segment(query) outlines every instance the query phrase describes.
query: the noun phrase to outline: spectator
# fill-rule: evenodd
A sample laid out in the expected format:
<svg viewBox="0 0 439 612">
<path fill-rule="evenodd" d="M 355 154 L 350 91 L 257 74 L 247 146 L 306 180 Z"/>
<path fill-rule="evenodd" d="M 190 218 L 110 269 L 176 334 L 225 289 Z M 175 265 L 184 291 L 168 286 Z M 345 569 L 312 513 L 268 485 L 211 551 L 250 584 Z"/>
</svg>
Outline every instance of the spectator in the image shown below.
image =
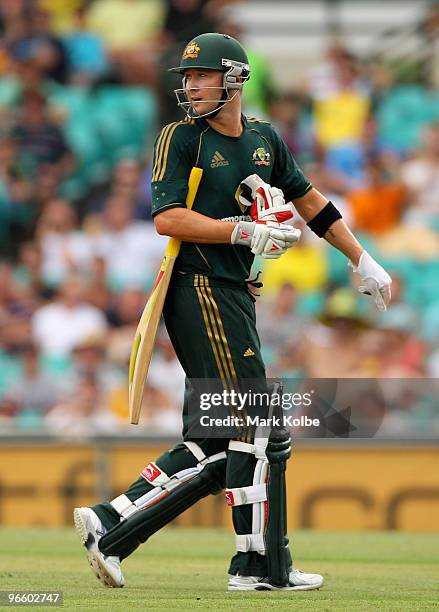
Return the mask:
<svg viewBox="0 0 439 612">
<path fill-rule="evenodd" d="M 32 322 L 32 332 L 34 340 L 39 343 L 44 354 L 54 357 L 67 357 L 77 343 L 93 334 L 105 333 L 107 326 L 105 317 L 100 310 L 84 301 L 84 283 L 78 275 L 70 275 L 64 281 L 59 288 L 55 301 L 42 306 L 36 311 Z"/>
<path fill-rule="evenodd" d="M 24 295 L 37 298 L 41 297 L 43 293 L 43 287 L 41 273 L 41 252 L 38 243 L 30 240 L 25 242 L 20 245 L 17 264 L 14 268 L 13 273 L 14 282 L 18 292 Z"/>
<path fill-rule="evenodd" d="M 91 85 L 103 76 L 109 68 L 104 47 L 100 37 L 86 29 L 86 8 L 83 6 L 79 6 L 74 13 L 74 29 L 64 39 L 64 41 L 70 66 L 70 73 L 69 82 L 76 85 Z"/>
<path fill-rule="evenodd" d="M 386 317 L 382 317 L 378 320 L 375 351 L 378 364 L 378 376 L 385 378 L 417 378 L 426 376 L 425 365 L 427 354 L 426 344 L 415 335 L 417 319 L 415 313 L 411 312 L 409 308 L 399 308 L 394 310 L 389 309 Z"/>
<path fill-rule="evenodd" d="M 303 375 L 312 378 L 332 378 L 357 376 L 362 357 L 358 347 L 368 323 L 359 313 L 357 300 L 351 289 L 335 289 L 328 297 L 319 321 L 313 322 L 305 329 L 300 342 L 294 351 L 285 354 L 278 364 L 278 369 L 302 371 Z"/>
<path fill-rule="evenodd" d="M 47 373 L 42 370 L 40 356 L 38 348 L 33 342 L 28 342 L 19 347 L 18 354 L 21 358 L 22 366 L 22 372 L 18 379 L 10 385 L 5 394 L 4 401 L 5 406 L 13 407 L 13 414 L 23 419 L 35 419 L 34 423 L 39 423 L 43 417 L 54 405 L 60 398 L 64 390 L 62 386 L 53 375 Z"/>
<path fill-rule="evenodd" d="M 111 329 L 109 337 L 108 350 L 109 356 L 113 361 L 123 365 L 127 364 L 129 359 L 132 343 L 140 317 L 147 299 L 143 290 L 135 287 L 127 287 L 121 292 L 114 295 L 113 303 L 107 314 L 109 323 Z"/>
<path fill-rule="evenodd" d="M 50 119 L 45 97 L 38 91 L 31 91 L 26 93 L 19 114 L 18 120 L 12 132 L 13 137 L 17 145 L 19 162 L 29 167 L 29 172 L 37 174 L 41 171 L 53 171 L 59 179 L 72 170 L 74 164 L 72 156 L 61 129 Z"/>
<path fill-rule="evenodd" d="M 98 253 L 93 259 L 87 272 L 87 278 L 86 301 L 107 313 L 111 307 L 113 294 L 107 284 L 107 276 L 106 263 L 104 257 Z"/>
<path fill-rule="evenodd" d="M 14 141 L 10 138 L 2 138 L 0 142 L 0 255 L 15 257 L 20 243 L 30 235 L 34 217 L 34 212 L 31 206 L 31 198 L 32 190 L 30 180 L 25 177 L 23 168 L 17 160 L 17 151 Z"/>
<path fill-rule="evenodd" d="M 209 0 L 165 0 L 166 9 L 165 10 L 163 29 L 164 34 L 171 43 L 184 43 L 202 32 L 216 31 L 216 20 L 209 10 Z M 227 32 L 221 28 L 217 31 Z"/>
<path fill-rule="evenodd" d="M 72 364 L 67 383 L 72 395 L 85 376 L 93 376 L 99 388 L 100 392 L 107 396 L 115 386 L 119 385 L 122 381 L 126 385 L 126 376 L 125 371 L 121 371 L 107 356 L 108 341 L 108 337 L 101 333 L 97 333 L 81 338 L 73 347 L 71 355 L 72 360 Z"/>
<path fill-rule="evenodd" d="M 401 218 L 406 199 L 406 190 L 400 181 L 386 177 L 383 168 L 380 158 L 378 156 L 369 158 L 366 168 L 365 185 L 354 190 L 349 194 L 355 229 L 374 233 L 384 233 L 397 225 Z"/>
<path fill-rule="evenodd" d="M 321 73 L 313 74 L 310 89 L 314 102 L 313 109 L 315 125 L 315 133 L 317 141 L 326 151 L 326 165 L 333 171 L 341 173 L 354 186 L 363 180 L 364 150 L 363 142 L 370 110 L 370 94 L 356 59 L 353 55 L 341 46 L 336 45 L 330 48 L 328 55 L 328 62 L 321 67 Z"/>
<path fill-rule="evenodd" d="M 101 392 L 95 376 L 91 374 L 86 374 L 81 378 L 78 386 L 71 395 L 62 402 L 58 403 L 46 416 L 45 423 L 49 431 L 59 436 L 66 436 L 70 438 L 85 439 L 98 435 L 112 434 L 116 433 L 117 427 L 116 422 L 109 412 L 106 397 Z"/>
<path fill-rule="evenodd" d="M 297 312 L 297 305 L 298 293 L 296 288 L 290 283 L 283 283 L 271 301 L 266 300 L 257 303 L 257 324 L 262 346 L 264 346 L 264 358 L 265 362 L 269 367 L 277 361 L 278 357 L 283 356 L 287 350 L 294 350 L 293 348 L 301 334 L 305 321 Z M 277 323 L 273 327 L 273 321 Z"/>
<path fill-rule="evenodd" d="M 134 208 L 134 215 L 137 220 L 151 220 L 151 195 L 149 186 L 151 177 L 150 174 L 152 170 L 150 166 L 146 171 L 146 178 L 144 175 L 145 171 L 142 167 L 138 160 L 130 158 L 122 158 L 116 165 L 114 169 L 111 190 L 113 195 L 129 198 L 133 202 Z"/>
<path fill-rule="evenodd" d="M 11 56 L 15 61 L 31 63 L 38 72 L 45 78 L 61 83 L 65 83 L 68 75 L 68 67 L 66 55 L 62 41 L 51 32 L 48 12 L 35 5 L 28 11 L 22 13 L 20 27 L 15 32 L 9 43 L 9 49 Z"/>
<path fill-rule="evenodd" d="M 163 2 L 159 0 L 149 0 L 145 2 L 141 0 L 98 0 L 87 7 L 87 28 L 102 39 L 109 53 L 111 61 L 119 72 L 123 82 L 140 84 L 151 83 L 155 80 L 155 67 L 159 45 L 159 37 L 163 21 Z"/>
<path fill-rule="evenodd" d="M 37 223 L 36 234 L 41 250 L 42 259 L 41 266 L 41 272 L 44 283 L 49 286 L 56 286 L 63 282 L 70 272 L 88 273 L 93 264 L 93 259 L 97 254 L 92 241 L 85 233 L 79 229 L 74 209 L 68 202 L 60 199 L 54 199 L 47 203 Z"/>
<path fill-rule="evenodd" d="M 133 204 L 131 200 L 121 196 L 113 196 L 108 199 L 104 210 L 102 233 L 98 241 L 99 247 L 106 263 L 109 286 L 114 290 L 120 291 L 128 286 L 135 286 L 147 289 L 151 288 L 159 263 L 163 256 L 166 245 L 167 239 L 157 234 L 154 227 L 150 222 L 133 220 Z"/>
<path fill-rule="evenodd" d="M 149 0 L 145 3 L 141 0 L 98 0 L 90 5 L 87 10 L 87 24 L 90 31 L 94 32 L 100 36 L 110 51 L 123 51 L 136 49 L 149 41 L 153 41 L 161 29 L 163 16 L 163 4 L 161 0 Z"/>
<path fill-rule="evenodd" d="M 403 181 L 409 191 L 409 198 L 410 206 L 405 216 L 405 220 L 411 224 L 419 224 L 427 227 L 433 223 L 439 230 L 439 122 L 426 127 L 423 137 L 421 148 L 415 156 L 402 164 L 401 173 Z"/>
<path fill-rule="evenodd" d="M 185 376 L 168 336 L 163 327 L 158 333 L 157 342 L 157 350 L 154 355 L 151 364 L 148 380 L 148 384 L 158 390 L 168 397 L 168 403 L 166 414 L 161 413 L 157 415 L 158 420 L 164 418 L 169 425 L 173 421 L 178 423 L 177 429 L 174 428 L 175 433 L 180 432 L 180 419 L 181 411 L 180 406 L 185 387 Z"/>
<path fill-rule="evenodd" d="M 0 320 L 4 325 L 2 336 L 2 341 L 8 352 L 15 354 L 19 347 L 29 340 L 30 330 L 30 322 L 32 314 L 36 305 L 35 297 L 31 294 L 29 295 L 24 292 L 20 293 L 13 278 L 13 266 L 9 263 L 0 261 Z"/>
<path fill-rule="evenodd" d="M 304 101 L 296 94 L 292 91 L 291 93 L 279 94 L 274 97 L 270 104 L 270 113 L 271 119 L 282 138 L 286 143 L 291 153 L 297 161 L 305 163 L 309 162 L 315 158 L 315 144 L 308 126 L 304 120 Z"/>
</svg>

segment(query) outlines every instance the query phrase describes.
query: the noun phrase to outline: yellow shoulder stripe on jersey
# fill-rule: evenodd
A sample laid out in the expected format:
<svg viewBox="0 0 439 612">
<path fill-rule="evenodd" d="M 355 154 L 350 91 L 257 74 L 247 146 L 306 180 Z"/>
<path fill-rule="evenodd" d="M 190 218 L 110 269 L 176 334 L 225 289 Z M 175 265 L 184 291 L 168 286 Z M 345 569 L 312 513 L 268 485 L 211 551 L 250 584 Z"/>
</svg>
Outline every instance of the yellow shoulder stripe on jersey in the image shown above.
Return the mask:
<svg viewBox="0 0 439 612">
<path fill-rule="evenodd" d="M 166 137 L 170 130 L 175 124 L 176 122 L 169 124 L 163 128 L 157 141 L 155 149 L 155 157 L 152 175 L 152 181 L 156 180 L 157 170 L 160 161 L 162 157 L 163 144 L 166 140 Z"/>
<path fill-rule="evenodd" d="M 195 120 L 187 118 L 180 121 L 172 123 L 166 126 L 162 131 L 157 142 L 155 154 L 155 160 L 152 177 L 152 181 L 158 181 L 163 179 L 166 170 L 168 153 L 169 153 L 169 148 L 173 133 L 178 126 L 184 124 L 193 124 Z"/>
</svg>

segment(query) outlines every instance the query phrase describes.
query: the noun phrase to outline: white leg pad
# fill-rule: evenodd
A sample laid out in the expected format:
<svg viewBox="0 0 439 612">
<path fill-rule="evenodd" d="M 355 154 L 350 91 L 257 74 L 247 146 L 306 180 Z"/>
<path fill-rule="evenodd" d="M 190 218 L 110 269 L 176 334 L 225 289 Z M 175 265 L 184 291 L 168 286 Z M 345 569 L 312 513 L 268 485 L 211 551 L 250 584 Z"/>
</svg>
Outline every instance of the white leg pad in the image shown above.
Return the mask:
<svg viewBox="0 0 439 612">
<path fill-rule="evenodd" d="M 258 502 L 264 502 L 267 498 L 267 491 L 266 484 L 256 484 L 250 486 L 238 488 L 226 489 L 225 495 L 228 505 L 235 506 L 251 504 L 255 504 Z"/>
<path fill-rule="evenodd" d="M 252 533 L 263 533 L 265 528 L 267 503 L 262 503 L 254 504 L 252 516 Z M 253 484 L 260 487 L 262 482 L 267 494 L 267 485 L 269 464 L 267 460 L 258 460 L 256 464 L 253 479 Z"/>
<path fill-rule="evenodd" d="M 262 534 L 251 534 L 241 535 L 237 534 L 236 537 L 236 547 L 237 551 L 242 552 L 256 551 L 260 554 L 265 554 L 265 545 L 264 540 Z"/>
<path fill-rule="evenodd" d="M 253 476 L 253 484 L 246 487 L 227 489 L 225 495 L 227 503 L 232 506 L 236 506 L 248 504 L 252 504 L 252 533 L 244 535 L 239 534 L 236 536 L 237 550 L 245 552 L 251 550 L 255 550 L 261 554 L 265 555 L 265 545 L 263 537 L 266 519 L 267 483 L 269 465 L 265 452 L 265 450 L 269 439 L 260 438 L 255 440 L 255 445 L 233 440 L 229 442 L 229 449 L 254 455 L 257 459 Z"/>
</svg>

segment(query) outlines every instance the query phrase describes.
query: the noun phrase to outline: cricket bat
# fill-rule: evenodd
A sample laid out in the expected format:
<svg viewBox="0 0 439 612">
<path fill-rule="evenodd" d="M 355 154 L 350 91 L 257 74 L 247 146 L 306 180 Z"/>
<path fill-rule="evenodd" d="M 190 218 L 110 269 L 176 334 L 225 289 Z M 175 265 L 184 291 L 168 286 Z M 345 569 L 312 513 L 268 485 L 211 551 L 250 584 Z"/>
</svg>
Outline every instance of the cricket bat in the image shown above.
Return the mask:
<svg viewBox="0 0 439 612">
<path fill-rule="evenodd" d="M 180 249 L 181 240 L 171 237 L 168 243 L 160 269 L 154 285 L 139 322 L 131 350 L 129 369 L 129 412 L 131 424 L 138 424 L 140 415 L 145 383 L 151 360 L 157 332 L 174 265 Z M 186 205 L 190 210 L 193 205 L 203 172 L 201 168 L 193 167 L 188 180 L 188 193 L 186 199 Z"/>
</svg>

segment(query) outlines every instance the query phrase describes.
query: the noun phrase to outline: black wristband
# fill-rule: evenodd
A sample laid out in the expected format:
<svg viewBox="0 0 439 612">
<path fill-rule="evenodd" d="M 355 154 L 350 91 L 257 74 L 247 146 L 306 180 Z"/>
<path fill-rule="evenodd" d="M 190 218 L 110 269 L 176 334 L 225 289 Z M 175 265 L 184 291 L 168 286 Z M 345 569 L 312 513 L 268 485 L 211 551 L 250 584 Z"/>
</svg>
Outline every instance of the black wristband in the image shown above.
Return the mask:
<svg viewBox="0 0 439 612">
<path fill-rule="evenodd" d="M 329 201 L 321 211 L 312 219 L 307 223 L 308 227 L 319 237 L 323 237 L 324 235 L 335 221 L 342 218 L 342 216 L 338 209 Z"/>
</svg>

